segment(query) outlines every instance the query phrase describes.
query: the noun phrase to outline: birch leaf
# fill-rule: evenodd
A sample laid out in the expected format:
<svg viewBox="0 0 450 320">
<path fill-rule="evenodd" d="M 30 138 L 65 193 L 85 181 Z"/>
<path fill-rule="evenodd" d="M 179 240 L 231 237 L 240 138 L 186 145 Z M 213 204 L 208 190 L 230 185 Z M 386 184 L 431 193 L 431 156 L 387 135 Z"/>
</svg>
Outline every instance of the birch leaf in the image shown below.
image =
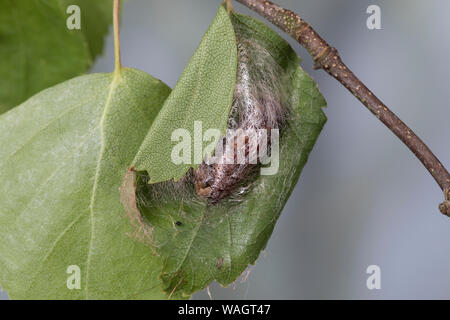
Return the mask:
<svg viewBox="0 0 450 320">
<path fill-rule="evenodd" d="M 0 0 L 0 73 L 2 80 L 0 84 L 0 114 L 21 103 L 34 94 L 53 85 L 86 72 L 96 57 L 102 52 L 104 39 L 112 20 L 112 0 Z M 80 29 L 68 29 L 67 20 L 72 21 L 73 11 L 66 12 L 69 5 L 77 5 L 80 9 Z"/>
<path fill-rule="evenodd" d="M 119 190 L 123 177 L 156 115 L 170 90 L 165 84 L 143 72 L 131 69 L 122 69 L 121 74 L 95 74 L 78 77 L 50 88 L 34 96 L 21 105 L 0 116 L 0 252 L 0 283 L 12 299 L 88 299 L 167 298 L 161 289 L 161 283 L 157 277 L 162 267 L 161 260 L 153 255 L 147 246 L 134 240 L 129 234 L 132 230 L 121 203 Z M 73 277 L 78 267 L 80 272 L 80 288 L 73 287 L 77 282 Z"/>
</svg>

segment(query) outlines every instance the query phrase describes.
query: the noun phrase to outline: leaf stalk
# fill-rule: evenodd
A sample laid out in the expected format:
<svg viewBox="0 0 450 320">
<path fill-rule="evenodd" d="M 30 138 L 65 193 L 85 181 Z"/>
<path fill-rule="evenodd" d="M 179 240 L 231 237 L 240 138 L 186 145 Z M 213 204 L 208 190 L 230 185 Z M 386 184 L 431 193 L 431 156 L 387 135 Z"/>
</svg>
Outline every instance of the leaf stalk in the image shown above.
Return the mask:
<svg viewBox="0 0 450 320">
<path fill-rule="evenodd" d="M 121 61 L 120 44 L 119 26 L 120 26 L 119 20 L 120 14 L 120 0 L 114 0 L 113 13 L 113 17 L 114 39 L 114 44 L 115 60 L 115 64 L 114 73 L 119 75 L 122 67 Z"/>
</svg>

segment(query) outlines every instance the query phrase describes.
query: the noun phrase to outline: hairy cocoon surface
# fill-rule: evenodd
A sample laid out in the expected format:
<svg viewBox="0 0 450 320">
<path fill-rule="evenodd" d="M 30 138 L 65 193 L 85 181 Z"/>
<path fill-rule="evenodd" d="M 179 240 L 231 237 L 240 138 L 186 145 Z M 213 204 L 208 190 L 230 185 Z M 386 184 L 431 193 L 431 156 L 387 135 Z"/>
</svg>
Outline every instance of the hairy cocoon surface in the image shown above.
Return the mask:
<svg viewBox="0 0 450 320">
<path fill-rule="evenodd" d="M 199 195 L 208 198 L 212 203 L 216 203 L 232 194 L 242 194 L 250 187 L 252 175 L 257 174 L 256 170 L 260 162 L 257 153 L 266 155 L 270 148 L 270 135 L 271 129 L 282 129 L 288 110 L 288 101 L 285 87 L 286 77 L 282 69 L 264 46 L 255 39 L 248 36 L 236 28 L 236 33 L 238 52 L 238 66 L 237 81 L 232 106 L 227 126 L 245 139 L 245 143 L 237 145 L 237 135 L 230 134 L 221 141 L 223 150 L 218 163 L 210 164 L 204 161 L 195 172 L 194 178 L 196 190 Z M 238 163 L 237 158 L 238 153 L 245 156 L 245 163 Z M 265 129 L 268 135 L 259 129 Z M 254 159 L 259 161 L 250 161 Z"/>
</svg>

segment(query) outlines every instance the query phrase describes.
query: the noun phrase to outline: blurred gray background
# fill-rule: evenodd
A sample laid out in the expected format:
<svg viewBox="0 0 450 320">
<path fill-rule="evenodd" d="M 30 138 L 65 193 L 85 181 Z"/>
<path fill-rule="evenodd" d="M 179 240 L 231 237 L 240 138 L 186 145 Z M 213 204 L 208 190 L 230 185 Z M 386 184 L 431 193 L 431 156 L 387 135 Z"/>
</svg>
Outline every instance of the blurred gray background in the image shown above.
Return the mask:
<svg viewBox="0 0 450 320">
<path fill-rule="evenodd" d="M 302 67 L 315 78 L 328 103 L 326 111 L 328 121 L 278 222 L 266 249 L 248 275 L 226 289 L 215 283 L 210 286 L 211 297 L 217 299 L 450 299 L 450 220 L 439 213 L 437 206 L 444 198 L 437 184 L 408 149 L 337 82 L 322 71 L 312 71 L 312 62 L 306 51 L 284 35 L 303 59 Z M 450 0 L 393 0 L 389 1 L 343 0 L 275 0 L 281 5 L 297 12 L 306 20 L 332 45 L 337 47 L 347 65 L 404 121 L 424 140 L 449 169 L 450 165 L 450 66 L 448 58 L 450 54 Z M 122 64 L 148 72 L 173 87 L 216 13 L 220 0 L 129 0 L 124 4 L 121 29 Z M 97 60 L 92 72 L 110 72 L 113 67 L 113 42 L 111 34 L 107 39 L 104 56 Z M 382 30 L 369 30 L 366 26 L 367 8 L 371 3 L 381 7 Z M 366 267 L 374 264 L 381 268 L 381 290 L 368 290 L 366 286 Z M 238 12 L 256 16 L 240 4 L 232 2 Z M 195 299 L 210 299 L 206 290 L 193 295 Z M 6 293 L 0 293 L 0 298 L 7 298 Z"/>
</svg>

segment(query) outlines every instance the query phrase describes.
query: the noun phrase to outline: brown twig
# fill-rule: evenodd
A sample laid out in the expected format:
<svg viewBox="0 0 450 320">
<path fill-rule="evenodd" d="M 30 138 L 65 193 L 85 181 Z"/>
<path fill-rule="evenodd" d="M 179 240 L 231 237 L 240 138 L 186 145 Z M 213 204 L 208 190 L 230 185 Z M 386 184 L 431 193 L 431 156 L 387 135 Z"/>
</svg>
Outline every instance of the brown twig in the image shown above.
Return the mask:
<svg viewBox="0 0 450 320">
<path fill-rule="evenodd" d="M 324 40 L 320 36 L 312 27 L 295 13 L 289 10 L 283 8 L 269 1 L 261 0 L 236 0 L 259 14 L 291 36 L 309 52 L 315 62 L 314 69 L 323 69 L 343 85 L 358 99 L 406 145 L 417 157 L 434 178 L 444 192 L 444 202 L 439 205 L 440 212 L 450 217 L 450 174 L 438 159 L 421 139 L 404 123 L 379 99 L 364 85 L 342 61 L 336 49 L 332 47 Z"/>
</svg>

